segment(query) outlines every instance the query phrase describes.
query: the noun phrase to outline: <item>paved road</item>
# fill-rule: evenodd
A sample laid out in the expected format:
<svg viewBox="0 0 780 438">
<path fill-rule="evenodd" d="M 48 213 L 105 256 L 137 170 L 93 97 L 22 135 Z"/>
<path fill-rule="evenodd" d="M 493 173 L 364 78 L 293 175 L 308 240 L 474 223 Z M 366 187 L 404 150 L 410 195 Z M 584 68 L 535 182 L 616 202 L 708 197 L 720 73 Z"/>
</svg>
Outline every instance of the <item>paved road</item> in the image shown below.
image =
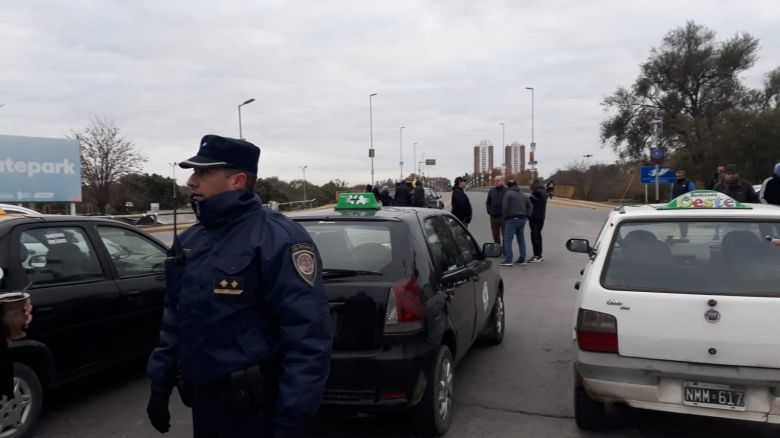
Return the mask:
<svg viewBox="0 0 780 438">
<path fill-rule="evenodd" d="M 575 294 L 572 287 L 584 262 L 583 255 L 567 253 L 563 245 L 568 237 L 595 238 L 607 210 L 550 205 L 544 232 L 546 241 L 545 262 L 521 267 L 501 268 L 506 282 L 507 333 L 504 343 L 496 347 L 476 346 L 459 365 L 456 374 L 457 403 L 453 424 L 447 438 L 507 437 L 683 437 L 778 436 L 780 428 L 773 426 L 653 413 L 623 409 L 624 418 L 612 431 L 595 434 L 580 433 L 572 418 L 571 326 L 575 310 Z M 148 423 L 144 411 L 149 386 L 141 372 L 142 364 L 133 364 L 117 373 L 108 373 L 59 391 L 48 408 L 35 436 L 42 438 L 65 437 L 101 438 L 108 437 L 159 437 Z M 400 416 L 351 418 L 319 417 L 312 428 L 311 437 L 413 437 L 404 418 Z M 173 428 L 165 437 L 180 438 L 191 436 L 191 418 L 175 396 L 172 405 Z M 485 193 L 471 192 L 470 196 L 475 207 L 475 218 L 471 228 L 478 240 L 487 241 L 490 237 L 488 221 L 483 211 Z"/>
</svg>

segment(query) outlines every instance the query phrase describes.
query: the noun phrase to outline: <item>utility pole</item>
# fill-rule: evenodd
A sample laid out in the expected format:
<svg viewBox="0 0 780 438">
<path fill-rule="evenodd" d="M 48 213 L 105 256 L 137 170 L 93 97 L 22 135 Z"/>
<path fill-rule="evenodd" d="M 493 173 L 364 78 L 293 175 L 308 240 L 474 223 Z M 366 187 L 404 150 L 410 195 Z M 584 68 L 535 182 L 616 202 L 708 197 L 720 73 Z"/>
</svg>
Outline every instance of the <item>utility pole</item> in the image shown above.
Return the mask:
<svg viewBox="0 0 780 438">
<path fill-rule="evenodd" d="M 371 182 L 372 188 L 374 185 L 374 160 L 375 152 L 373 142 L 373 126 L 372 97 L 377 95 L 379 93 L 373 93 L 369 95 L 370 115 L 370 148 L 369 155 L 371 163 Z"/>
<path fill-rule="evenodd" d="M 399 135 L 400 157 L 399 165 L 400 169 L 400 180 L 398 181 L 403 181 L 404 178 L 403 173 L 403 150 L 402 133 L 405 128 L 403 125 L 399 130 Z"/>
</svg>

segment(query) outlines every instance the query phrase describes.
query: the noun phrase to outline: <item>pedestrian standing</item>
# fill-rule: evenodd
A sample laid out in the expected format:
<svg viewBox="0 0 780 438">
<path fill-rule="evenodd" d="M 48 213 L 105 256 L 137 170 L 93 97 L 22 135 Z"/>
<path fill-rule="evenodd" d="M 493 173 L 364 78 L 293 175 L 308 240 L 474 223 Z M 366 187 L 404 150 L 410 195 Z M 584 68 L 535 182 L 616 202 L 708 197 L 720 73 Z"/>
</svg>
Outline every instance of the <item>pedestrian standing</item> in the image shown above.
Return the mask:
<svg viewBox="0 0 780 438">
<path fill-rule="evenodd" d="M 198 223 L 174 238 L 174 244 L 166 263 L 167 286 L 159 345 L 150 356 L 147 373 L 151 380 L 151 394 L 147 409 L 152 425 L 163 434 L 170 428 L 169 396 L 177 382 L 183 402 L 192 407 L 194 438 L 301 437 L 306 420 L 316 412 L 320 404 L 329 370 L 332 339 L 328 301 L 322 284 L 320 256 L 309 235 L 300 225 L 281 214 L 263 207 L 261 198 L 253 192 L 260 149 L 244 140 L 208 135 L 203 138 L 197 155 L 179 164 L 183 168 L 195 170 L 187 183 L 192 192 L 191 202 Z"/>
<path fill-rule="evenodd" d="M 695 183 L 686 178 L 686 172 L 683 170 L 676 170 L 676 179 L 671 188 L 671 199 L 675 199 L 683 194 L 690 192 L 696 189 Z"/>
<path fill-rule="evenodd" d="M 542 229 L 544 225 L 546 213 L 547 197 L 544 187 L 539 178 L 535 178 L 531 185 L 531 193 L 530 198 L 533 208 L 532 212 L 529 218 L 529 224 L 531 240 L 534 254 L 532 258 L 527 261 L 530 263 L 537 263 L 543 261 L 542 252 Z"/>
<path fill-rule="evenodd" d="M 13 336 L 28 328 L 32 320 L 32 304 L 28 298 L 20 312 L 3 312 L 0 318 L 0 352 L 0 398 L 6 396 L 6 403 L 10 404 L 15 397 L 14 371 L 13 358 L 7 342 L 10 340 L 20 340 Z M 13 403 L 24 403 L 24 400 L 17 400 Z"/>
<path fill-rule="evenodd" d="M 380 194 L 381 201 L 383 206 L 389 206 L 393 205 L 393 198 L 390 194 L 388 186 L 383 186 L 381 191 Z"/>
<path fill-rule="evenodd" d="M 761 202 L 767 204 L 780 205 L 780 162 L 775 164 L 773 171 L 773 175 L 766 179 L 762 184 L 759 197 Z"/>
<path fill-rule="evenodd" d="M 413 195 L 413 205 L 416 207 L 425 207 L 425 192 L 422 181 L 417 180 L 415 184 Z"/>
<path fill-rule="evenodd" d="M 512 243 L 515 236 L 518 240 L 520 256 L 515 263 L 522 265 L 526 265 L 526 249 L 524 233 L 525 225 L 528 218 L 532 213 L 533 209 L 530 199 L 521 192 L 515 180 L 509 180 L 507 183 L 507 191 L 503 197 L 502 206 L 502 210 L 505 223 L 504 260 L 501 266 L 513 266 L 513 260 Z"/>
<path fill-rule="evenodd" d="M 753 189 L 750 182 L 741 178 L 736 165 L 731 164 L 726 167 L 723 180 L 716 185 L 714 189 L 727 195 L 739 202 L 746 203 L 759 203 L 760 199 Z"/>
<path fill-rule="evenodd" d="M 381 197 L 381 194 L 378 187 L 375 184 L 372 188 L 371 192 L 374 196 L 376 201 L 379 201 Z"/>
<path fill-rule="evenodd" d="M 504 223 L 502 211 L 502 202 L 506 189 L 503 176 L 498 175 L 494 179 L 494 187 L 489 190 L 486 202 L 486 208 L 490 221 L 491 230 L 493 238 L 493 242 L 498 243 L 502 243 L 504 239 Z"/>
<path fill-rule="evenodd" d="M 670 199 L 675 199 L 680 196 L 696 189 L 695 185 L 693 182 L 686 178 L 686 174 L 684 170 L 676 170 L 676 179 L 671 188 Z M 686 239 L 689 227 L 688 222 L 680 222 L 679 225 L 680 235 L 682 239 Z"/>
<path fill-rule="evenodd" d="M 715 186 L 722 181 L 724 173 L 725 173 L 725 166 L 719 164 L 716 168 L 716 172 L 713 178 L 707 185 L 707 189 L 711 190 L 715 190 Z"/>
<path fill-rule="evenodd" d="M 454 181 L 451 200 L 452 208 L 452 214 L 458 218 L 462 223 L 468 227 L 468 225 L 471 221 L 472 217 L 472 209 L 470 201 L 464 190 L 468 180 L 463 177 L 456 177 Z"/>
<path fill-rule="evenodd" d="M 402 181 L 397 185 L 394 200 L 394 206 L 412 206 L 412 190 L 407 181 Z"/>
</svg>

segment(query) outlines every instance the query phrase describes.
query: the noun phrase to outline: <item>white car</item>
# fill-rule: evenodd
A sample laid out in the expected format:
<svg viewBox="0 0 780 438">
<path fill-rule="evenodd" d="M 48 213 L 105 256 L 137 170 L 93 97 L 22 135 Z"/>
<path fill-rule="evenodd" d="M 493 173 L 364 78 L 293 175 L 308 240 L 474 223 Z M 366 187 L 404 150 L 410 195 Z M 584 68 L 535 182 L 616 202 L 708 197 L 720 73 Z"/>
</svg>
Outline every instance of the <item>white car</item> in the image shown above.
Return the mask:
<svg viewBox="0 0 780 438">
<path fill-rule="evenodd" d="M 611 420 L 605 409 L 607 404 L 620 404 L 651 410 L 774 423 L 780 423 L 780 258 L 780 249 L 768 243 L 765 235 L 780 236 L 780 207 L 760 204 L 741 204 L 721 193 L 703 190 L 686 194 L 665 205 L 624 206 L 611 212 L 593 246 L 586 239 L 569 239 L 567 249 L 588 254 L 589 260 L 578 283 L 577 314 L 574 330 L 575 346 L 575 419 L 580 428 L 593 430 L 607 426 Z"/>
<path fill-rule="evenodd" d="M 24 215 L 28 214 L 37 215 L 41 214 L 34 210 L 16 205 L 0 203 L 0 207 L 4 212 L 6 214 L 11 215 L 15 215 L 17 214 Z"/>
</svg>

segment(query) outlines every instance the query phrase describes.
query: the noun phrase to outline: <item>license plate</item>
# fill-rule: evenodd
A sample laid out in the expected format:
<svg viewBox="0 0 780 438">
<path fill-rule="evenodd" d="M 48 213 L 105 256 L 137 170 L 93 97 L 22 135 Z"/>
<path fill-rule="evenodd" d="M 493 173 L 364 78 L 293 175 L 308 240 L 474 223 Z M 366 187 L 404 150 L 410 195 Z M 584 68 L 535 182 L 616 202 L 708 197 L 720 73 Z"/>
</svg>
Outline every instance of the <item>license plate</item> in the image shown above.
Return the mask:
<svg viewBox="0 0 780 438">
<path fill-rule="evenodd" d="M 683 389 L 683 403 L 686 405 L 720 409 L 738 411 L 745 411 L 745 392 L 744 387 L 733 385 L 727 385 L 696 382 L 684 382 Z"/>
</svg>

